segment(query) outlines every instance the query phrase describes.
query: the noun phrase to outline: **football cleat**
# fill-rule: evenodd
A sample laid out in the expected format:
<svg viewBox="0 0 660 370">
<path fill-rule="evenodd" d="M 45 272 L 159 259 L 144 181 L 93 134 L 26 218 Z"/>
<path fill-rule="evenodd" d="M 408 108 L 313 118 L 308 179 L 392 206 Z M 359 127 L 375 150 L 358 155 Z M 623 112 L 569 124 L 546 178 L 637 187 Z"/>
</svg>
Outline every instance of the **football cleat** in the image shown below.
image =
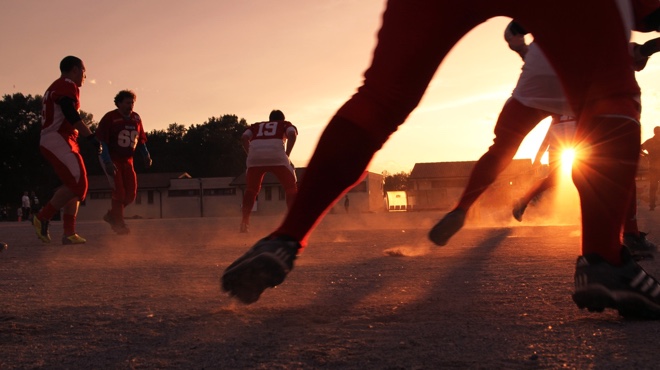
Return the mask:
<svg viewBox="0 0 660 370">
<path fill-rule="evenodd" d="M 637 263 L 626 247 L 622 247 L 621 255 L 623 264 L 619 266 L 613 266 L 596 254 L 592 254 L 578 257 L 576 264 L 575 277 L 575 291 L 571 298 L 581 310 L 585 308 L 590 312 L 601 312 L 607 308 L 618 310 L 620 315 L 628 318 L 660 320 L 660 283 Z"/>
<path fill-rule="evenodd" d="M 62 244 L 65 245 L 78 244 L 82 244 L 86 243 L 87 240 L 77 234 L 74 234 L 69 236 L 63 235 L 62 240 Z"/>
<path fill-rule="evenodd" d="M 245 304 L 255 303 L 266 288 L 274 287 L 282 283 L 287 275 L 293 269 L 293 263 L 301 246 L 299 242 L 281 237 L 267 237 L 259 241 L 247 252 L 228 267 L 223 274 L 221 280 L 222 289 Z"/>
<path fill-rule="evenodd" d="M 49 221 L 45 220 L 41 220 L 35 215 L 32 222 L 37 236 L 42 242 L 47 243 L 51 243 L 51 238 L 48 231 Z"/>
<path fill-rule="evenodd" d="M 429 239 L 437 245 L 442 246 L 446 245 L 451 237 L 463 227 L 466 216 L 466 211 L 461 209 L 455 209 L 444 216 L 429 232 Z"/>
</svg>

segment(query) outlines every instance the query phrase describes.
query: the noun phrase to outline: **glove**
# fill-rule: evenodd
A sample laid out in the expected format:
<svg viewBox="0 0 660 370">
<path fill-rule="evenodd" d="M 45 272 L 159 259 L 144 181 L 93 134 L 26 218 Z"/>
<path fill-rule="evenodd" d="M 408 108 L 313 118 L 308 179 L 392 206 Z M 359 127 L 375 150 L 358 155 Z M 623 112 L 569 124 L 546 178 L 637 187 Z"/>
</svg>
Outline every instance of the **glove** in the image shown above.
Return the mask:
<svg viewBox="0 0 660 370">
<path fill-rule="evenodd" d="M 151 157 L 148 155 L 146 156 L 144 156 L 143 159 L 145 168 L 148 169 L 151 167 L 153 162 L 152 161 Z"/>
<path fill-rule="evenodd" d="M 117 169 L 113 162 L 111 161 L 107 162 L 104 162 L 104 169 L 106 173 L 110 176 L 114 177 L 117 171 Z"/>
</svg>

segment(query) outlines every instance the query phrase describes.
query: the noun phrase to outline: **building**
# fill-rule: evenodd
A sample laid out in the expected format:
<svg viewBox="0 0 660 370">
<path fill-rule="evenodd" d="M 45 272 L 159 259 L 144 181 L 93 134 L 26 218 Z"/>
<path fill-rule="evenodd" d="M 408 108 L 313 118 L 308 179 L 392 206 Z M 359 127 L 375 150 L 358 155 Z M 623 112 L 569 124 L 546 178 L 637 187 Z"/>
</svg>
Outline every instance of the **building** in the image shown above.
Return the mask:
<svg viewBox="0 0 660 370">
<path fill-rule="evenodd" d="M 242 200 L 246 185 L 244 173 L 236 177 L 193 178 L 187 173 L 148 173 L 138 174 L 138 193 L 135 202 L 124 210 L 125 218 L 171 218 L 240 216 Z M 350 201 L 350 212 L 362 213 L 367 212 L 385 212 L 385 204 L 383 186 L 383 175 L 367 172 L 361 181 L 350 190 L 346 196 Z M 100 220 L 110 207 L 112 190 L 106 176 L 90 176 L 88 197 L 79 209 L 78 220 Z M 266 173 L 253 212 L 253 216 L 283 214 L 286 210 L 286 203 L 284 191 L 276 177 L 270 173 Z M 344 212 L 345 197 L 330 212 Z M 299 182 L 304 175 L 305 168 L 300 168 L 295 170 Z"/>
<path fill-rule="evenodd" d="M 460 162 L 416 163 L 408 179 L 408 210 L 447 210 L 452 208 L 456 205 L 466 186 L 471 172 L 477 161 L 464 161 Z M 508 206 L 525 192 L 535 180 L 544 174 L 532 168 L 532 163 L 530 159 L 517 159 L 512 162 L 480 198 L 478 202 L 492 206 Z"/>
</svg>

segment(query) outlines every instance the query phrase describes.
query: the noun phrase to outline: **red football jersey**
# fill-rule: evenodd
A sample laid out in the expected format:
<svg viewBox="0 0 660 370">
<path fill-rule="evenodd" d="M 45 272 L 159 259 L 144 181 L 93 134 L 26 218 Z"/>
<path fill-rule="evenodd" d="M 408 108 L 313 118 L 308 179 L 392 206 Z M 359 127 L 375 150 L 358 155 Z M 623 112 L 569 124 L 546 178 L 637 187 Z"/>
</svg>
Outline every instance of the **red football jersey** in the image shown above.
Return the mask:
<svg viewBox="0 0 660 370">
<path fill-rule="evenodd" d="M 248 137 L 250 141 L 247 163 L 247 167 L 260 166 L 289 165 L 289 159 L 286 155 L 284 146 L 287 139 L 287 132 L 294 132 L 297 136 L 297 129 L 290 121 L 270 121 L 268 122 L 260 122 L 250 125 L 243 135 Z"/>
<path fill-rule="evenodd" d="M 140 117 L 136 112 L 132 112 L 129 117 L 125 117 L 116 109 L 105 114 L 101 120 L 95 134 L 99 140 L 108 144 L 108 148 L 112 159 L 127 159 L 132 158 L 136 147 L 138 143 L 144 144 L 147 140 Z"/>
<path fill-rule="evenodd" d="M 58 133 L 64 137 L 75 141 L 79 132 L 73 127 L 73 122 L 68 122 L 65 117 L 59 104 L 61 98 L 66 97 L 72 98 L 75 102 L 75 108 L 80 110 L 79 88 L 74 82 L 66 78 L 60 78 L 52 83 L 45 93 L 43 98 L 42 115 L 42 123 L 41 136 L 51 133 Z"/>
</svg>

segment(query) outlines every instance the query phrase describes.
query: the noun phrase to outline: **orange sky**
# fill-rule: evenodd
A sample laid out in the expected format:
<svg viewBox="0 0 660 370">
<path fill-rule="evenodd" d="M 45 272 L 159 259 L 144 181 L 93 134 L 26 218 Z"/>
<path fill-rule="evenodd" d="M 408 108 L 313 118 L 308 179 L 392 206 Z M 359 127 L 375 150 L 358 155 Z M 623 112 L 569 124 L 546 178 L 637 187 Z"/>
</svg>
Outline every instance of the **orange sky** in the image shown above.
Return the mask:
<svg viewBox="0 0 660 370">
<path fill-rule="evenodd" d="M 58 65 L 62 57 L 70 55 L 81 57 L 86 63 L 88 79 L 81 91 L 82 109 L 100 119 L 105 112 L 114 109 L 113 96 L 121 89 L 132 89 L 139 95 L 135 109 L 142 117 L 147 131 L 166 128 L 170 124 L 201 124 L 210 117 L 233 114 L 250 122 L 265 120 L 272 109 L 281 109 L 298 128 L 300 137 L 292 154 L 292 161 L 301 168 L 306 165 L 323 128 L 336 110 L 359 87 L 364 69 L 368 67 L 385 0 L 240 0 L 175 0 L 120 0 L 112 1 L 64 0 L 58 1 L 22 0 L 4 2 L 0 16 L 3 56 L 0 60 L 0 93 L 42 94 L 50 83 L 59 76 Z M 501 36 L 508 19 L 496 18 L 478 27 L 460 42 L 441 67 L 417 110 L 377 155 L 370 168 L 374 172 L 410 171 L 416 162 L 476 160 L 490 146 L 495 119 L 515 84 L 522 64 L 518 56 L 509 50 Z M 643 139 L 650 137 L 654 126 L 660 125 L 659 85 L 660 77 L 660 57 L 655 56 L 638 76 L 643 93 Z M 523 144 L 516 158 L 533 157 L 547 127 L 546 123 L 539 126 Z M 635 35 L 640 42 L 658 34 Z"/>
</svg>

